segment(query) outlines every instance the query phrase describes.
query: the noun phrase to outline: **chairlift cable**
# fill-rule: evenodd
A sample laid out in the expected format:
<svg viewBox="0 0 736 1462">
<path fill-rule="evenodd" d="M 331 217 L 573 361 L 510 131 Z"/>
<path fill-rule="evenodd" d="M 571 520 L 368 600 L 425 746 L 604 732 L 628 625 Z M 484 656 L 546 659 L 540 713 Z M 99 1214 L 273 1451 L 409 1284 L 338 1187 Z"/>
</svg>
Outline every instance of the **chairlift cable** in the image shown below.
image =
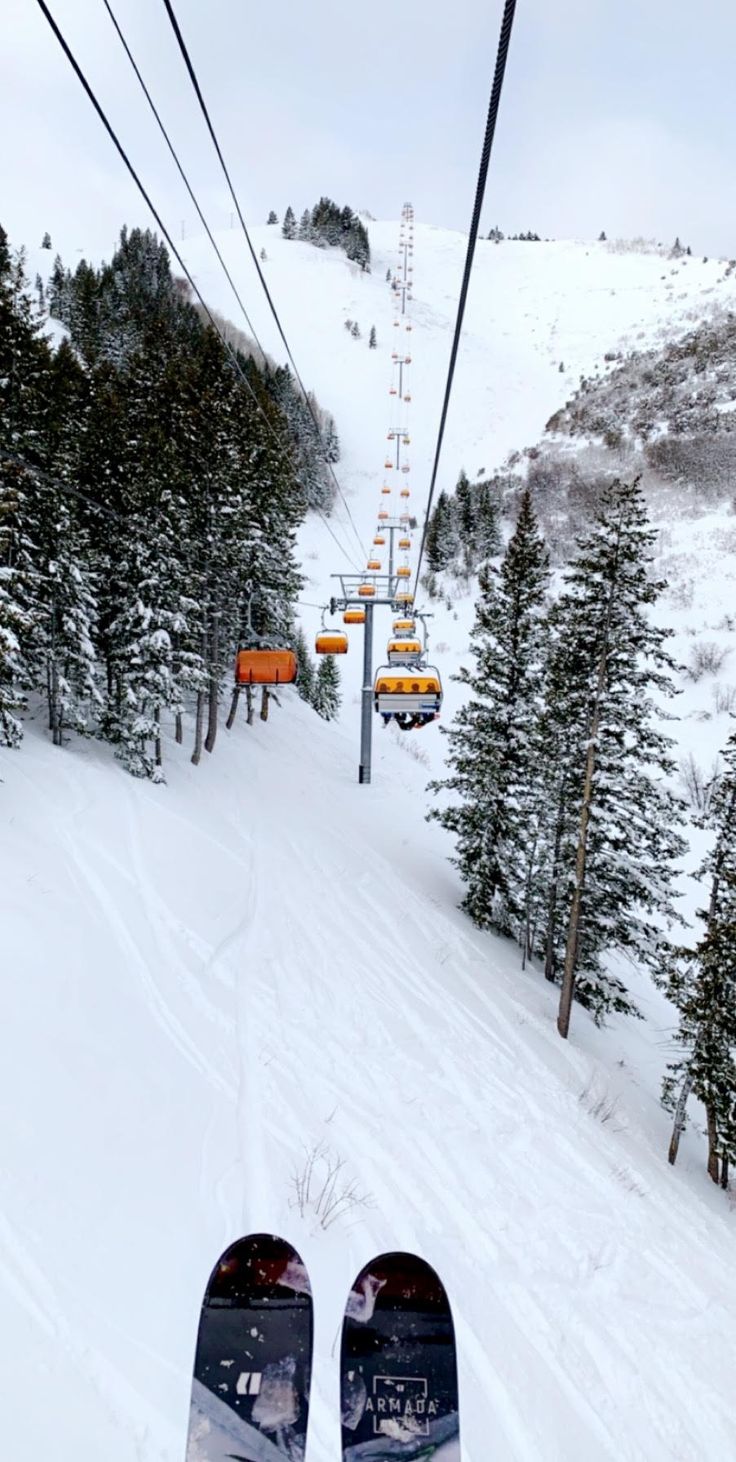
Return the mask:
<svg viewBox="0 0 736 1462">
<path fill-rule="evenodd" d="M 431 507 L 435 489 L 456 363 L 486 184 L 517 0 L 506 0 L 501 26 L 493 81 L 482 149 L 459 301 L 437 441 L 416 571 L 415 594 L 418 587 Z"/>
<path fill-rule="evenodd" d="M 152 200 L 144 186 L 100 103 L 55 20 L 45 0 L 37 0 L 38 5 L 48 22 L 62 49 L 143 198 L 150 210 L 167 243 L 200 303 L 211 325 L 224 347 L 231 365 L 247 390 L 281 453 L 294 469 L 282 443 L 266 415 L 241 366 L 236 353 L 218 326 L 201 292 Z M 318 507 L 317 511 L 341 552 L 354 568 L 354 562 L 346 548 L 340 542 L 324 514 Z"/>
<path fill-rule="evenodd" d="M 181 31 L 171 0 L 163 0 L 169 19 L 226 181 L 252 260 L 282 341 L 319 439 L 321 439 L 321 429 L 313 406 L 296 363 L 250 236 L 237 195 L 188 50 Z M 363 544 L 332 464 L 327 462 L 328 472 L 342 501 L 361 553 L 363 553 Z"/>
</svg>

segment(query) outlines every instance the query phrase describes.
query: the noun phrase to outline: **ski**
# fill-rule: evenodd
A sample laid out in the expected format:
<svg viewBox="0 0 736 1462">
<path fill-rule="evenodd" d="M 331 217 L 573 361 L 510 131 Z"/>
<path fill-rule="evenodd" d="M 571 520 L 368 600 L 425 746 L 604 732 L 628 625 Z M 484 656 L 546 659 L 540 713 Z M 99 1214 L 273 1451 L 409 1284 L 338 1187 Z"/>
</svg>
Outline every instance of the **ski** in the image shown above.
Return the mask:
<svg viewBox="0 0 736 1462">
<path fill-rule="evenodd" d="M 312 1356 L 313 1320 L 311 1290 L 305 1266 L 294 1248 L 277 1236 L 254 1234 L 236 1241 L 222 1254 L 207 1283 L 200 1317 L 193 1376 L 186 1462 L 304 1462 Z"/>
<path fill-rule="evenodd" d="M 431 1459 L 435 1462 L 459 1462 L 459 1403 L 454 1328 L 449 1301 L 439 1277 L 427 1263 L 412 1254 L 398 1252 L 381 1255 L 360 1272 L 350 1294 L 343 1324 L 341 1355 L 341 1413 L 343 1462 L 380 1462 L 384 1459 Z"/>
</svg>

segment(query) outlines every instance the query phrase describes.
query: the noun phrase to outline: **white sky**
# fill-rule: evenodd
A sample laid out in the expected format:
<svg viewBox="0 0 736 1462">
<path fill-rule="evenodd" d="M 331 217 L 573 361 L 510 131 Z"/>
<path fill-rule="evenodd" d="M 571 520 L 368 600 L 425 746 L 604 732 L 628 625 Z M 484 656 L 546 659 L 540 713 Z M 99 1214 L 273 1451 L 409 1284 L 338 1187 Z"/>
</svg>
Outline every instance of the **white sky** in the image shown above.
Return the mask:
<svg viewBox="0 0 736 1462">
<path fill-rule="evenodd" d="M 367 6 L 328 0 L 178 0 L 177 10 L 249 222 L 263 222 L 268 207 L 310 207 L 322 192 L 381 217 L 394 217 L 409 197 L 420 220 L 463 230 L 468 228 L 503 0 L 374 0 Z M 552 237 L 643 234 L 668 241 L 677 233 L 699 253 L 736 255 L 736 190 L 734 186 L 736 7 L 731 0 L 647 0 L 622 6 L 619 0 L 519 0 L 484 217 L 509 232 L 530 228 Z M 109 253 L 122 223 L 149 223 L 146 211 L 34 0 L 3 0 L 0 64 L 0 217 L 14 244 L 38 244 L 45 228 L 71 264 L 77 252 Z M 175 237 L 196 227 L 192 211 L 100 0 L 49 0 L 52 9 Z M 116 13 L 215 227 L 229 225 L 230 207 L 161 0 L 111 0 Z"/>
</svg>

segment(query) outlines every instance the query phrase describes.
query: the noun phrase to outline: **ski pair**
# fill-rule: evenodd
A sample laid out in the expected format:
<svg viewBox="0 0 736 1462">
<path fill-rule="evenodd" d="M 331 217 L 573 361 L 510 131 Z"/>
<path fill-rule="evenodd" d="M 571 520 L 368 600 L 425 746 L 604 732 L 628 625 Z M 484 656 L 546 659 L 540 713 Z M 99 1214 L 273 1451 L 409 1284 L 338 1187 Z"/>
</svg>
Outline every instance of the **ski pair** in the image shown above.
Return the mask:
<svg viewBox="0 0 736 1462">
<path fill-rule="evenodd" d="M 240 1239 L 225 1251 L 212 1273 L 204 1295 L 197 1341 L 186 1462 L 304 1462 L 312 1362 L 313 1321 L 312 1296 L 306 1268 L 297 1252 L 278 1236 L 259 1234 Z M 454 1331 L 450 1306 L 440 1279 L 427 1263 L 410 1253 L 389 1253 L 376 1258 L 360 1272 L 350 1293 L 342 1326 L 341 1375 L 342 1462 L 378 1462 L 392 1458 L 459 1462 L 458 1388 Z"/>
</svg>

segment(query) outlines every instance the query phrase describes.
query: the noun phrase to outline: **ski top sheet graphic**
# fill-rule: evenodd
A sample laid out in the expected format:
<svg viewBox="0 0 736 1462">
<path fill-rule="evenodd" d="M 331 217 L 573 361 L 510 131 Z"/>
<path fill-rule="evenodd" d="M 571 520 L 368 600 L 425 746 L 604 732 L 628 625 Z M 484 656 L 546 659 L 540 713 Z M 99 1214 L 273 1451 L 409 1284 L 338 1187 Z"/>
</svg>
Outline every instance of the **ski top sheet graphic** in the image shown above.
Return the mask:
<svg viewBox="0 0 736 1462">
<path fill-rule="evenodd" d="M 198 1333 L 185 1462 L 304 1462 L 311 1372 L 313 1323 L 311 1291 L 305 1267 L 298 1253 L 281 1238 L 257 1233 L 237 1241 L 224 1252 L 210 1277 L 203 1300 Z"/>
<path fill-rule="evenodd" d="M 360 1272 L 350 1293 L 343 1326 L 341 1356 L 341 1411 L 343 1462 L 380 1462 L 384 1459 L 432 1459 L 436 1462 L 459 1462 L 459 1407 L 455 1341 L 452 1315 L 446 1293 L 435 1271 L 420 1258 L 403 1252 L 380 1255 Z"/>
</svg>

